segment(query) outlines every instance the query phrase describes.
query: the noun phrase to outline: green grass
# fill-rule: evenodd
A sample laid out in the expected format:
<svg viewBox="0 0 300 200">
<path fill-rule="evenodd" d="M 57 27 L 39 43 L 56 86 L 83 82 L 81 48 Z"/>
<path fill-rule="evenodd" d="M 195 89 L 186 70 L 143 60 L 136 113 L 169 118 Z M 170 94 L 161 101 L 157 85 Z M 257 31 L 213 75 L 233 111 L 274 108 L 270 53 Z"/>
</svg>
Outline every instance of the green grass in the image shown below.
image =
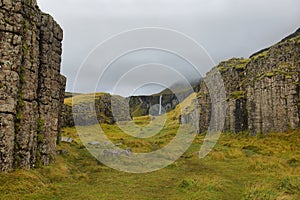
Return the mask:
<svg viewBox="0 0 300 200">
<path fill-rule="evenodd" d="M 223 72 L 231 69 L 234 68 L 234 69 L 242 71 L 246 69 L 247 65 L 250 63 L 251 59 L 237 58 L 234 58 L 230 59 L 228 61 L 224 61 L 220 63 L 219 64 L 217 67 L 219 71 Z"/>
<path fill-rule="evenodd" d="M 12 173 L 0 175 L 0 199 L 110 199 L 231 199 L 300 199 L 300 129 L 286 133 L 251 136 L 246 132 L 237 134 L 223 134 L 214 148 L 207 157 L 199 160 L 198 153 L 206 134 L 197 135 L 192 145 L 176 162 L 158 171 L 142 174 L 131 174 L 114 170 L 100 163 L 89 153 L 83 144 L 92 141 L 103 141 L 99 134 L 99 124 L 85 127 L 78 127 L 82 134 L 80 139 L 75 128 L 65 128 L 61 131 L 63 136 L 74 138 L 74 142 L 70 144 L 63 143 L 57 147 L 57 150 L 63 150 L 69 153 L 64 155 L 57 155 L 56 163 L 50 166 L 38 168 L 30 171 L 18 170 Z M 113 143 L 122 143 L 121 148 L 131 148 L 133 152 L 143 153 L 155 151 L 165 146 L 174 138 L 179 127 L 178 117 L 180 113 L 190 112 L 193 108 L 191 103 L 195 97 L 194 93 L 173 110 L 167 113 L 165 118 L 148 116 L 134 118 L 135 127 L 129 126 L 126 122 L 122 122 L 127 131 L 134 135 L 140 136 L 142 132 L 158 132 L 152 137 L 141 139 L 126 134 L 115 124 L 101 124 L 101 129 Z M 80 102 L 91 99 L 90 95 L 81 96 Z"/>
<path fill-rule="evenodd" d="M 95 102 L 95 99 L 98 99 L 105 96 L 105 95 L 109 97 L 110 97 L 110 95 L 106 93 L 91 93 L 87 94 L 84 94 L 76 95 L 73 97 L 71 97 L 65 98 L 64 103 L 65 104 L 69 106 L 72 106 L 72 104 L 76 104 L 85 103 Z"/>
<path fill-rule="evenodd" d="M 231 93 L 231 97 L 234 99 L 241 99 L 245 98 L 246 92 L 247 91 L 234 91 Z"/>
<path fill-rule="evenodd" d="M 132 116 L 136 117 L 140 116 L 144 116 L 147 115 L 148 109 L 146 109 L 140 108 L 139 104 L 138 106 L 136 106 L 132 113 Z"/>
<path fill-rule="evenodd" d="M 75 138 L 72 144 L 61 143 L 56 150 L 64 150 L 69 154 L 57 155 L 56 163 L 50 166 L 38 168 L 30 171 L 18 170 L 12 173 L 0 175 L 0 199 L 113 199 L 227 199 L 300 199 L 300 129 L 280 134 L 250 136 L 247 132 L 236 134 L 227 133 L 222 135 L 218 142 L 208 156 L 199 160 L 198 153 L 206 134 L 197 135 L 192 145 L 176 162 L 163 169 L 154 172 L 142 174 L 133 174 L 117 171 L 106 166 L 95 159 L 87 150 L 83 144 L 92 141 L 102 141 L 98 134 L 93 134 L 99 132 L 99 124 L 85 127 L 78 127 L 82 134 L 80 139 L 75 128 L 65 128 L 61 131 L 63 136 Z M 153 132 L 159 130 L 155 136 L 143 139 L 136 138 L 125 133 L 115 124 L 101 124 L 101 129 L 113 143 L 122 143 L 121 148 L 131 148 L 133 152 L 144 153 L 154 151 L 165 146 L 174 138 L 179 127 L 178 117 L 182 108 L 183 112 L 189 112 L 193 109 L 190 104 L 195 97 L 194 93 L 174 110 L 167 113 L 165 118 L 148 116 L 138 117 L 133 118 L 136 127 L 130 126 L 126 122 L 122 122 L 129 132 L 137 135 L 141 132 Z M 160 124 L 165 120 L 164 125 Z"/>
<path fill-rule="evenodd" d="M 117 171 L 105 166 L 92 157 L 82 144 L 77 135 L 75 128 L 65 128 L 62 135 L 75 138 L 75 142 L 68 144 L 63 143 L 56 148 L 69 151 L 67 155 L 58 155 L 56 164 L 29 171 L 18 170 L 10 174 L 1 174 L 0 179 L 0 199 L 300 199 L 300 130 L 292 131 L 288 133 L 251 137 L 245 134 L 223 134 L 215 147 L 205 159 L 199 159 L 197 154 L 202 143 L 205 135 L 198 135 L 189 149 L 179 160 L 164 169 L 150 173 L 142 174 L 131 174 Z M 147 152 L 156 144 L 159 149 L 171 140 L 177 125 L 172 121 L 166 121 L 170 129 L 161 131 L 156 137 L 142 140 L 127 136 L 115 125 L 103 125 L 110 139 L 117 143 L 122 138 L 125 145 L 131 146 L 135 152 Z M 149 118 L 135 118 L 135 122 L 141 124 L 144 128 L 149 122 Z M 89 127 L 90 130 L 97 127 Z"/>
<path fill-rule="evenodd" d="M 87 150 L 83 144 L 92 141 L 102 141 L 99 135 L 99 124 L 85 127 L 78 127 L 82 134 L 80 139 L 75 128 L 65 128 L 61 131 L 63 136 L 74 138 L 74 142 L 70 144 L 63 143 L 57 146 L 57 150 L 63 150 L 69 153 L 57 156 L 56 163 L 49 166 L 36 169 L 30 171 L 18 170 L 9 174 L 1 173 L 0 178 L 0 199 L 73 199 L 179 199 L 246 199 L 300 199 L 300 129 L 280 134 L 275 134 L 251 136 L 247 132 L 236 134 L 227 133 L 222 135 L 209 155 L 203 159 L 199 159 L 198 153 L 206 134 L 197 135 L 189 149 L 174 163 L 163 169 L 154 172 L 142 174 L 133 174 L 117 171 L 106 166 L 95 159 Z M 138 135 L 144 132 L 154 132 L 160 130 L 152 137 L 142 139 L 131 136 L 125 133 L 115 124 L 101 124 L 101 129 L 113 143 L 122 143 L 121 148 L 131 148 L 133 152 L 143 153 L 155 151 L 165 146 L 174 138 L 179 127 L 178 117 L 180 113 L 190 112 L 193 108 L 191 103 L 197 94 L 193 94 L 184 101 L 173 110 L 167 113 L 165 118 L 149 116 L 137 117 L 133 119 L 136 127 L 129 126 L 128 122 L 122 122 L 127 131 L 134 135 Z M 83 100 L 90 99 L 88 94 Z"/>
</svg>

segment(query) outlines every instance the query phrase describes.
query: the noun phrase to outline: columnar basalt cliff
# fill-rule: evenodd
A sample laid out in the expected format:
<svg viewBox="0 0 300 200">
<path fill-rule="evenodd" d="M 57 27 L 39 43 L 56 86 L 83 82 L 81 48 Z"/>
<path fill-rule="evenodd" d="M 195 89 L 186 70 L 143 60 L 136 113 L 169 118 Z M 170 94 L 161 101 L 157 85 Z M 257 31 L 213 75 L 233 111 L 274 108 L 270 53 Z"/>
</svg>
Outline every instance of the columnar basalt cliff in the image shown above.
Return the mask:
<svg viewBox="0 0 300 200">
<path fill-rule="evenodd" d="M 295 33 L 270 48 L 261 51 L 253 55 L 248 59 L 232 59 L 222 62 L 216 67 L 221 74 L 226 92 L 227 109 L 224 130 L 233 132 L 248 131 L 253 135 L 258 133 L 281 132 L 299 127 L 300 107 L 299 101 L 300 97 L 299 90 L 300 92 L 300 28 Z M 202 82 L 200 91 L 198 95 L 200 119 L 199 127 L 201 133 L 207 130 L 209 123 L 211 105 L 211 101 L 209 91 L 204 82 Z"/>
<path fill-rule="evenodd" d="M 60 125 L 60 114 L 63 101 L 66 78 L 60 75 L 61 54 L 62 52 L 61 42 L 63 38 L 63 32 L 59 25 L 54 21 L 52 17 L 40 11 L 35 0 L 1 0 L 0 3 L 0 171 L 9 171 L 15 168 L 22 168 L 29 169 L 38 165 L 46 165 L 55 160 L 57 138 L 59 137 Z"/>
</svg>

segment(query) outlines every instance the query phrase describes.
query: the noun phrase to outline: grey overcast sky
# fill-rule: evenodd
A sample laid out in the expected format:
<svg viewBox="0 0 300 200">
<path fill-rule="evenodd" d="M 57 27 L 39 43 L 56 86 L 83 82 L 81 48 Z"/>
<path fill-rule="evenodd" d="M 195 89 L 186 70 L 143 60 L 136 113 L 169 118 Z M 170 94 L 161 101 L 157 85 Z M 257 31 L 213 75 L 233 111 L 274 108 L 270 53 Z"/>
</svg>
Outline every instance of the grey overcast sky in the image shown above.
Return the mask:
<svg viewBox="0 0 300 200">
<path fill-rule="evenodd" d="M 67 76 L 68 80 L 67 85 L 67 91 L 73 91 L 73 87 L 77 71 L 89 53 L 100 43 L 112 36 L 121 32 L 132 29 L 146 27 L 159 27 L 171 29 L 181 32 L 194 39 L 205 48 L 215 63 L 234 57 L 247 57 L 253 53 L 261 49 L 271 45 L 293 32 L 300 27 L 300 0 L 37 0 L 42 11 L 51 14 L 64 30 L 63 53 L 62 73 Z M 81 87 L 78 92 L 90 92 L 96 88 L 90 88 L 89 78 L 87 74 L 86 83 L 84 78 L 80 80 Z M 147 51 L 142 54 L 137 53 L 135 57 L 143 58 L 147 54 L 153 57 L 153 52 Z M 111 92 L 111 88 L 107 87 L 103 87 L 106 92 Z M 184 66 L 180 73 L 188 71 Z M 206 72 L 214 66 L 206 66 Z M 155 57 L 159 57 L 163 55 L 159 53 Z M 134 88 L 130 88 L 124 95 Z M 123 83 L 125 89 L 127 82 Z M 141 74 L 140 78 L 146 75 Z M 173 61 L 177 63 L 181 62 Z"/>
</svg>

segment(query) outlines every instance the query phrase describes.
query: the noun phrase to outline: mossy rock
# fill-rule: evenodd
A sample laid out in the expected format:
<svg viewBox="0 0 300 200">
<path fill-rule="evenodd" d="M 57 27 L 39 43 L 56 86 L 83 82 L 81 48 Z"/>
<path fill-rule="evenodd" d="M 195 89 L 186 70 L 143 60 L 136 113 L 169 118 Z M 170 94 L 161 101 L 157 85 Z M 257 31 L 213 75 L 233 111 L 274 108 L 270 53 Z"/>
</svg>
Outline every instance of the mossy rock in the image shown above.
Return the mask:
<svg viewBox="0 0 300 200">
<path fill-rule="evenodd" d="M 251 57 L 253 60 L 261 59 L 262 58 L 266 58 L 268 56 L 269 50 L 270 49 L 266 50 L 262 52 Z"/>
<path fill-rule="evenodd" d="M 241 99 L 245 98 L 246 92 L 247 91 L 235 91 L 231 93 L 231 97 L 234 99 Z"/>
<path fill-rule="evenodd" d="M 267 72 L 266 75 L 268 78 L 272 78 L 275 74 L 274 72 Z"/>
<path fill-rule="evenodd" d="M 225 71 L 229 69 L 243 70 L 246 69 L 247 64 L 251 61 L 251 59 L 237 58 L 234 58 L 230 59 L 231 60 L 221 62 L 217 67 L 217 69 L 221 72 Z"/>
</svg>

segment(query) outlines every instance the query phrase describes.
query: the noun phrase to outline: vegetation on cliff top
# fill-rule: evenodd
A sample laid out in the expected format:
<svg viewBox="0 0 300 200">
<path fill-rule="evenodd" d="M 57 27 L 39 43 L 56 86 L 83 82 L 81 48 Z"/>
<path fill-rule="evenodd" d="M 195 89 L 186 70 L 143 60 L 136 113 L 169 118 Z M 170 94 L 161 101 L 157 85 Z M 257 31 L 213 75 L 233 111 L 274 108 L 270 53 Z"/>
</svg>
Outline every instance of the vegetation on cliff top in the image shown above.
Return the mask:
<svg viewBox="0 0 300 200">
<path fill-rule="evenodd" d="M 227 61 L 220 62 L 218 66 L 217 65 L 218 70 L 222 72 L 225 71 L 229 70 L 230 69 L 234 69 L 239 70 L 241 71 L 245 69 L 247 65 L 251 60 L 252 59 L 237 58 L 233 58 Z"/>
<path fill-rule="evenodd" d="M 98 99 L 102 97 L 106 96 L 110 97 L 110 94 L 104 93 L 90 93 L 88 94 L 84 94 L 76 95 L 72 97 L 65 98 L 64 103 L 65 104 L 69 106 L 72 106 L 73 102 L 75 104 L 86 103 L 90 103 L 95 101 L 95 99 Z"/>
</svg>

